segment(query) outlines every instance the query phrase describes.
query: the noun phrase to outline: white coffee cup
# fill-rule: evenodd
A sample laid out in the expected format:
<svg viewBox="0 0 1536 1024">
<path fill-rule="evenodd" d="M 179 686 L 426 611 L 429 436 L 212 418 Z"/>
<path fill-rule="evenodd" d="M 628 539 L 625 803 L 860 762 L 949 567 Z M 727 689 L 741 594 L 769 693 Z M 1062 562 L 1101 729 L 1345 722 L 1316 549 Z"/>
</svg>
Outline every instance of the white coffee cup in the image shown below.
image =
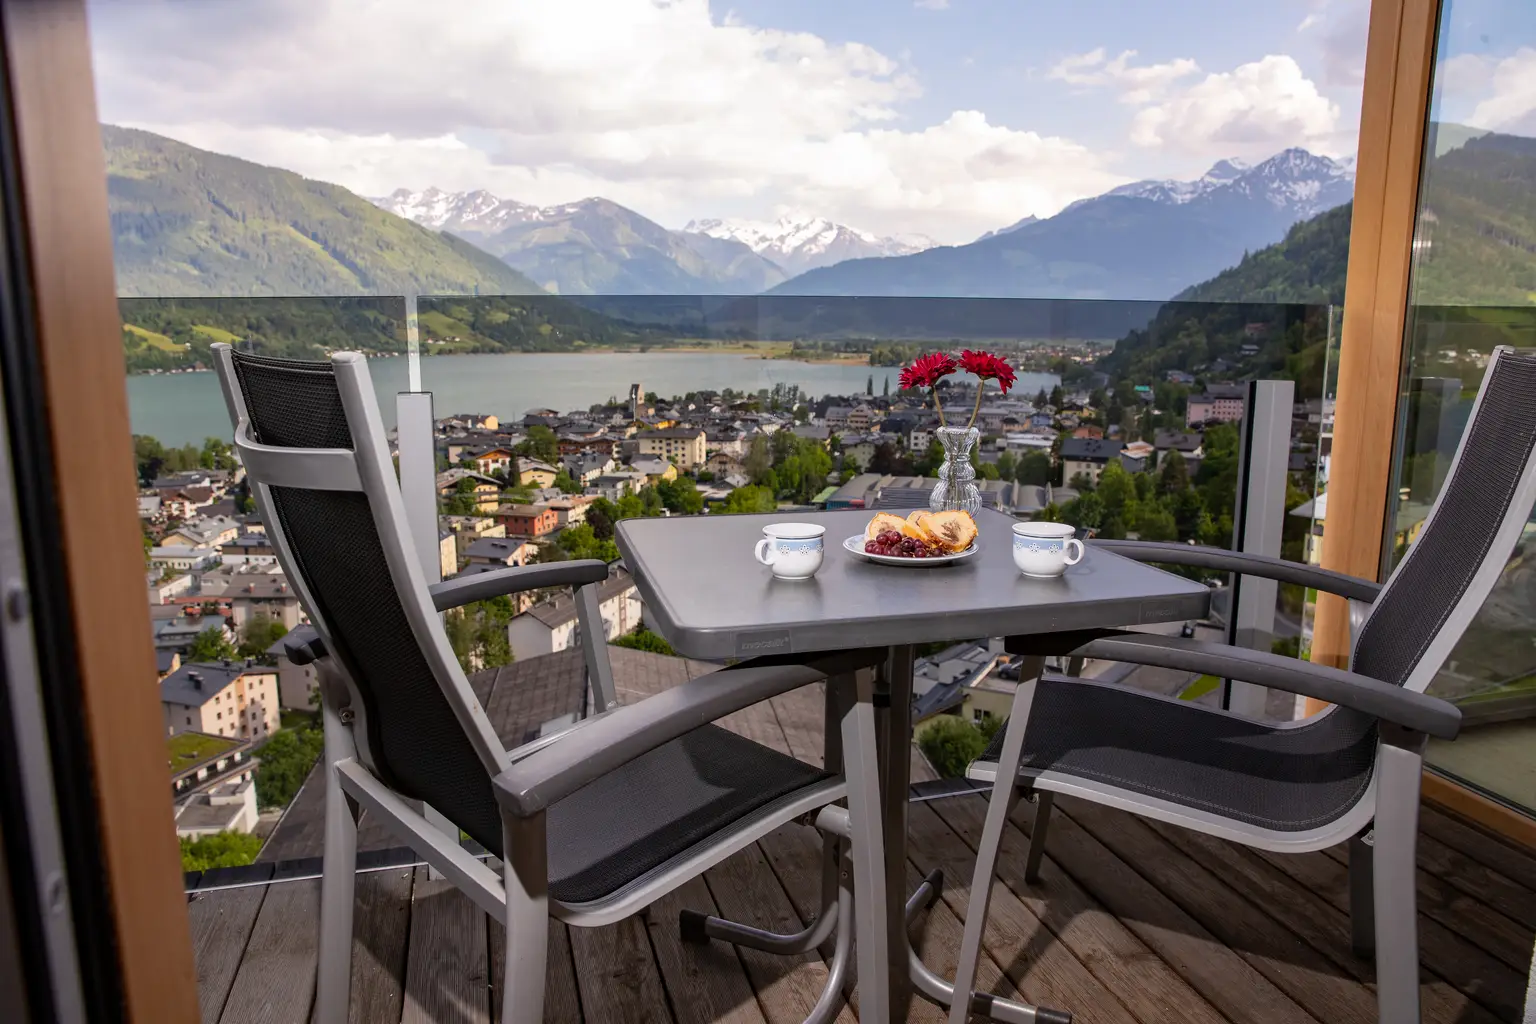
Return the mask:
<svg viewBox="0 0 1536 1024">
<path fill-rule="evenodd" d="M 1084 546 L 1075 536 L 1076 530 L 1071 524 L 1048 522 L 1022 522 L 1013 524 L 1013 559 L 1018 569 L 1027 576 L 1050 578 L 1062 576 L 1068 566 L 1077 564 L 1084 556 Z M 1075 557 L 1071 552 L 1075 545 Z"/>
<path fill-rule="evenodd" d="M 824 561 L 824 526 L 805 523 L 780 523 L 763 527 L 764 537 L 756 544 L 755 555 L 758 561 L 770 567 L 774 576 L 781 579 L 807 579 L 813 577 Z"/>
</svg>

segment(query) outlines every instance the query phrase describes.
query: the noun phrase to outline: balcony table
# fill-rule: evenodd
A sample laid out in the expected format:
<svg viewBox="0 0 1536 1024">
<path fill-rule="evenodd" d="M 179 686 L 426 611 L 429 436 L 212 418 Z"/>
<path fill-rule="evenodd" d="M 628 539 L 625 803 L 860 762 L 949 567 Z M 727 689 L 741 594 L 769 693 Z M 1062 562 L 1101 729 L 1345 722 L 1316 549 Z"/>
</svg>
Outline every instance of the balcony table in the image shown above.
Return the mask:
<svg viewBox="0 0 1536 1024">
<path fill-rule="evenodd" d="M 871 564 L 842 549 L 844 539 L 862 533 L 873 512 L 862 510 L 628 519 L 616 525 L 616 542 L 646 605 L 648 623 L 682 655 L 707 661 L 786 653 L 814 653 L 853 648 L 887 647 L 890 651 L 881 683 L 890 700 L 876 699 L 885 858 L 890 1008 L 907 1007 L 910 996 L 909 945 L 906 923 L 907 807 L 914 645 L 990 637 L 1152 624 L 1203 618 L 1209 610 L 1209 589 L 1201 584 L 1093 547 L 1058 580 L 1023 577 L 1011 561 L 1013 517 L 985 508 L 977 517 L 981 550 L 971 559 L 949 565 L 900 567 Z M 779 581 L 752 554 L 766 524 L 803 521 L 826 526 L 824 563 L 813 580 Z"/>
</svg>

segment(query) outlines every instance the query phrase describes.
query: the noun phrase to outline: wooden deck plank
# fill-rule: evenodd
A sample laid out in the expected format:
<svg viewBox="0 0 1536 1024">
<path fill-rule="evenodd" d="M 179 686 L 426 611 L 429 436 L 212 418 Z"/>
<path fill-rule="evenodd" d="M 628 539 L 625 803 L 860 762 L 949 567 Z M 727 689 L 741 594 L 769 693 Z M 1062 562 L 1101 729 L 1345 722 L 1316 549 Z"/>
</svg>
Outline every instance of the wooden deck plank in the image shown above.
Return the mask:
<svg viewBox="0 0 1536 1024">
<path fill-rule="evenodd" d="M 1434 919 L 1421 908 L 1419 930 L 1421 963 L 1505 1021 L 1519 1019 L 1523 1011 L 1526 977 Z M 1254 851 L 1259 856 L 1344 913 L 1349 911 L 1348 874 L 1346 866 L 1322 852 L 1304 854 L 1277 854 L 1266 851 Z"/>
<path fill-rule="evenodd" d="M 408 867 L 383 871 L 371 871 L 357 876 L 350 989 L 349 1024 L 371 1024 L 400 1021 L 403 1012 L 405 967 L 411 918 L 414 871 Z"/>
<path fill-rule="evenodd" d="M 769 703 L 780 725 L 791 753 L 800 760 L 818 767 L 823 767 L 825 698 L 825 683 L 820 683 L 803 687 L 771 699 Z"/>
<path fill-rule="evenodd" d="M 1062 801 L 1062 808 L 1075 822 L 1134 869 L 1252 967 L 1314 1017 L 1329 1024 L 1375 1024 L 1378 1018 L 1376 995 L 1231 887 L 1223 876 L 1202 866 L 1198 858 L 1186 857 L 1134 815 L 1079 800 Z"/>
<path fill-rule="evenodd" d="M 221 1018 L 222 1024 L 296 1024 L 308 1018 L 313 998 L 317 966 L 319 897 L 319 880 L 302 880 L 270 885 L 262 903 Z M 273 880 L 285 878 L 285 869 L 279 868 Z"/>
<path fill-rule="evenodd" d="M 963 935 L 963 924 L 948 902 L 942 899 L 919 916 L 914 926 L 917 933 L 915 948 L 920 958 L 933 972 L 951 982 L 958 967 L 958 958 Z M 984 944 L 983 954 L 978 963 L 976 989 L 1018 1002 L 1028 1002 L 1027 996 L 1022 995 Z M 910 1015 L 905 1019 L 911 1022 L 947 1020 L 947 1011 L 914 994 Z M 923 874 L 909 859 L 907 880 L 910 891 L 922 883 Z M 1106 1019 L 1092 1014 L 1084 1015 L 1074 1015 L 1074 1020 L 1083 1024 L 1093 1024 Z"/>
<path fill-rule="evenodd" d="M 1416 896 L 1420 916 L 1440 923 L 1517 971 L 1524 973 L 1530 964 L 1533 938 L 1536 934 L 1532 929 L 1518 923 L 1476 898 L 1452 886 L 1437 876 L 1421 868 L 1416 873 Z M 1345 847 L 1334 847 L 1322 852 L 1347 869 L 1349 855 Z"/>
<path fill-rule="evenodd" d="M 1245 847 L 1194 831 L 1149 820 L 1145 823 L 1179 850 L 1240 888 L 1242 895 L 1327 957 L 1335 966 L 1363 984 L 1374 984 L 1374 962 L 1357 957 L 1352 951 L 1348 916 Z M 1492 1024 L 1497 1018 L 1432 971 L 1421 971 L 1421 1010 L 1427 1024 Z"/>
<path fill-rule="evenodd" d="M 416 867 L 405 978 L 402 1024 L 490 1024 L 487 942 L 483 913 L 447 879 L 431 881 L 427 867 Z"/>
<path fill-rule="evenodd" d="M 580 1024 L 583 1020 L 568 927 L 552 918 L 549 922 L 544 1017 L 545 1024 Z M 491 1020 L 499 1020 L 502 1003 L 501 988 L 504 974 L 505 930 L 500 920 L 486 915 L 487 927 Z"/>
<path fill-rule="evenodd" d="M 1527 932 L 1536 932 L 1536 893 L 1496 870 L 1430 836 L 1421 834 L 1417 847 L 1417 860 L 1419 868 L 1434 875 L 1460 891 L 1479 900 L 1522 925 Z"/>
<path fill-rule="evenodd" d="M 599 928 L 570 928 L 569 935 L 584 1016 L 586 1024 L 629 1024 L 640 1021 L 665 1024 L 673 1019 L 644 921 L 637 915 L 614 924 Z"/>
<path fill-rule="evenodd" d="M 1071 877 L 1047 858 L 1040 883 L 1032 886 L 1022 880 L 1028 838 L 1011 824 L 1005 833 L 984 943 L 1018 987 L 1029 997 L 1048 1006 L 1087 1016 L 1078 1018 L 1119 1022 L 1136 1019 L 1144 1024 L 1223 1024 L 1225 1018 L 1197 991 Z M 963 918 L 965 904 L 955 902 L 960 892 L 968 892 L 974 868 L 973 850 L 983 828 L 986 804 L 979 795 L 935 801 L 913 808 L 913 821 L 921 824 L 928 813 L 940 818 L 961 842 L 955 842 L 926 825 L 914 829 L 919 867 L 940 866 L 957 892 L 952 898 L 946 885 L 946 898 Z M 1031 975 L 1035 963 L 1042 965 L 1037 982 Z"/>
<path fill-rule="evenodd" d="M 1070 875 L 1223 1015 L 1238 1024 L 1311 1024 L 1314 1018 L 1106 847 L 1078 825 L 1067 812 L 1053 815 L 1047 838 L 1047 848 L 1056 866 Z M 1022 827 L 1031 825 L 1035 805 L 1021 802 L 1012 817 Z"/>
<path fill-rule="evenodd" d="M 1536 855 L 1430 804 L 1421 804 L 1421 836 L 1429 836 L 1500 873 L 1531 891 L 1536 893 Z"/>
<path fill-rule="evenodd" d="M 242 960 L 261 905 L 268 890 L 267 886 L 255 885 L 250 887 L 196 895 L 189 901 L 188 912 L 197 978 L 198 996 L 203 1024 L 214 1024 L 219 1020 Z M 205 873 L 204 885 L 218 885 L 221 875 L 220 868 Z M 267 867 L 265 877 L 270 877 L 271 868 Z"/>
<path fill-rule="evenodd" d="M 705 880 L 720 914 L 727 919 L 783 933 L 798 931 L 804 923 L 758 846 L 754 844 L 706 873 Z M 800 1024 L 814 1006 L 827 980 L 827 967 L 814 951 L 798 956 L 781 956 L 743 948 L 738 952 L 766 1020 L 773 1024 Z M 854 1016 L 845 1006 L 837 1019 L 845 1024 L 853 1024 Z"/>
<path fill-rule="evenodd" d="M 683 908 L 714 915 L 719 911 L 703 879 L 697 877 L 650 906 L 645 914 L 651 942 L 678 1024 L 764 1024 L 765 1018 L 735 948 L 717 941 L 701 947 L 681 942 L 678 914 Z"/>
</svg>

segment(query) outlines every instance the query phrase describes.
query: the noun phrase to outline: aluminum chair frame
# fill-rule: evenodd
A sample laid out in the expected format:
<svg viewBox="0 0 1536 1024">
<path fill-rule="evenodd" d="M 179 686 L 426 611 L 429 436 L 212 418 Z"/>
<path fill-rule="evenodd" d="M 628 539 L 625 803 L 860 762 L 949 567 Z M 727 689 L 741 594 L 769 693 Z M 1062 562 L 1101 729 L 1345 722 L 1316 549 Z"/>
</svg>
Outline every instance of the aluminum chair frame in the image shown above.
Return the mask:
<svg viewBox="0 0 1536 1024">
<path fill-rule="evenodd" d="M 428 585 L 409 543 L 406 517 L 366 361 L 359 353 L 336 352 L 330 361 L 354 448 L 280 448 L 257 442 L 229 345 L 215 344 L 214 355 L 238 451 L 279 561 L 312 619 L 317 638 L 296 640 L 291 655 L 317 664 L 325 745 L 322 770 L 327 773 L 316 1022 L 323 1024 L 348 1020 L 358 819 L 365 809 L 378 816 L 413 850 L 507 928 L 502 1024 L 542 1022 L 549 918 L 579 927 L 603 926 L 630 916 L 786 822 L 813 824 L 824 833 L 823 911 L 818 921 L 797 935 L 782 936 L 710 918 L 703 928 L 711 937 L 776 952 L 803 952 L 838 931 L 828 982 L 808 1022 L 829 1022 L 841 1007 L 853 956 L 865 987 L 864 1005 L 872 1020 L 889 1020 L 883 923 L 884 885 L 871 673 L 863 671 L 885 658 L 884 649 L 817 656 L 757 659 L 718 670 L 632 705 L 617 707 L 605 646 L 597 637 L 595 585 L 607 576 L 607 565 L 591 561 L 520 567 Z M 377 773 L 366 726 L 367 703 L 345 667 L 329 653 L 331 635 L 297 563 L 272 498 L 271 487 L 365 493 L 401 607 L 435 680 L 493 784 L 501 815 L 504 859 L 498 872 L 434 823 L 427 807 L 390 788 Z M 610 771 L 699 727 L 759 701 L 823 680 L 837 728 L 827 728 L 826 771 L 842 772 L 769 802 L 599 900 L 567 904 L 549 896 L 545 825 L 547 808 Z M 497 736 L 451 649 L 438 612 L 472 601 L 555 584 L 576 586 L 589 676 L 600 712 L 559 733 L 508 751 Z"/>
<path fill-rule="evenodd" d="M 1031 708 L 1045 658 L 1036 654 L 1021 674 L 999 759 L 972 763 L 967 777 L 992 785 L 971 891 L 954 990 L 973 987 L 998 852 L 1009 814 L 1022 794 L 1039 794 L 1026 867 L 1026 881 L 1037 882 L 1054 794 L 1062 793 L 1269 851 L 1303 853 L 1350 841 L 1352 939 L 1357 954 L 1376 953 L 1379 1018 L 1392 1023 L 1420 1020 L 1415 871 L 1422 754 L 1429 737 L 1455 738 L 1461 714 L 1453 705 L 1424 693 L 1496 583 L 1536 501 L 1536 446 L 1531 447 L 1499 528 L 1465 590 L 1422 651 L 1401 687 L 1356 674 L 1262 652 L 1143 634 L 1105 636 L 1049 653 L 1074 658 L 1097 658 L 1216 674 L 1329 701 L 1326 716 L 1345 706 L 1377 717 L 1380 735 L 1370 783 L 1352 807 L 1328 824 L 1301 832 L 1271 829 L 1069 773 L 1020 767 Z M 1143 561 L 1203 566 L 1304 584 L 1350 600 L 1352 659 L 1372 610 L 1398 584 L 1419 546 L 1412 547 L 1385 584 L 1269 558 L 1185 545 L 1111 541 L 1103 547 Z M 1435 529 L 1495 373 L 1514 349 L 1495 348 L 1443 490 L 1422 527 L 1421 538 Z M 971 1007 L 951 1002 L 950 1024 L 963 1024 Z M 1318 721 L 1315 717 L 1276 728 L 1296 728 Z"/>
</svg>

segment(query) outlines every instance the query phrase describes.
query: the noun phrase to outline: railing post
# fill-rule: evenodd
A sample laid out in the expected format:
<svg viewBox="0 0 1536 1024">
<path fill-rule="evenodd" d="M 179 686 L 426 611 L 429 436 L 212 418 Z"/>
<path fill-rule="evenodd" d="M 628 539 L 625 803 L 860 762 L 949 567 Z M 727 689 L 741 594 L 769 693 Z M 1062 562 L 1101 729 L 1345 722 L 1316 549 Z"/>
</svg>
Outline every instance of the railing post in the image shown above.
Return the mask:
<svg viewBox="0 0 1536 1024">
<path fill-rule="evenodd" d="M 1288 380 L 1249 381 L 1241 429 L 1233 543 L 1234 551 L 1277 557 L 1281 552 L 1295 383 Z M 1227 642 L 1235 646 L 1268 651 L 1272 646 L 1278 588 L 1276 581 L 1233 574 L 1227 629 Z M 1221 707 L 1248 717 L 1258 718 L 1264 716 L 1267 688 L 1229 679 L 1223 683 Z"/>
</svg>

